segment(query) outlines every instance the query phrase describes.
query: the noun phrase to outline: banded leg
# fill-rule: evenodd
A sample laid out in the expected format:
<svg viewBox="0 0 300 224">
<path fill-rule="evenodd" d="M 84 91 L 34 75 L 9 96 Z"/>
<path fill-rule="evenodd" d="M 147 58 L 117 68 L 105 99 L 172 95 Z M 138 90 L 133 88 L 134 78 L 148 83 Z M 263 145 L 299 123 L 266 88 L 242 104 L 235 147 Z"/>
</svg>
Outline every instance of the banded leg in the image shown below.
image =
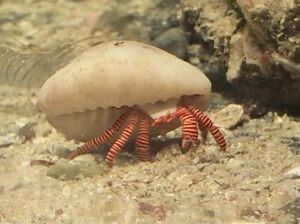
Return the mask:
<svg viewBox="0 0 300 224">
<path fill-rule="evenodd" d="M 126 121 L 129 115 L 132 110 L 131 109 L 127 109 L 125 112 L 120 115 L 112 126 L 111 128 L 107 129 L 104 133 L 97 137 L 89 140 L 83 145 L 72 152 L 71 153 L 69 156 L 70 159 L 72 159 L 80 155 L 85 154 L 91 153 L 96 151 L 98 146 L 104 143 L 111 138 L 112 138 L 115 133 L 119 130 L 120 130 L 123 125 Z"/>
<path fill-rule="evenodd" d="M 149 133 L 150 123 L 149 119 L 145 118 L 142 118 L 144 119 L 140 122 L 135 143 L 135 147 L 137 156 L 141 161 L 148 161 L 150 158 L 150 149 L 149 151 L 150 138 Z"/>
<path fill-rule="evenodd" d="M 133 131 L 134 130 L 139 119 L 139 118 L 138 114 L 133 112 L 130 119 L 125 127 L 122 131 L 120 136 L 112 146 L 108 152 L 105 160 L 108 166 L 111 167 L 114 159 L 123 146 L 127 143 Z"/>
<path fill-rule="evenodd" d="M 187 108 L 196 118 L 196 119 L 202 123 L 204 127 L 206 127 L 213 136 L 220 147 L 222 152 L 226 150 L 226 142 L 221 132 L 220 131 L 206 115 L 204 115 L 202 111 L 201 111 L 197 108 L 193 106 L 189 105 Z"/>
<path fill-rule="evenodd" d="M 182 149 L 185 151 L 191 147 L 192 146 L 196 146 L 198 143 L 198 129 L 197 122 L 195 118 L 186 108 L 182 107 L 178 107 L 178 113 L 180 116 L 181 125 L 182 131 Z"/>
</svg>

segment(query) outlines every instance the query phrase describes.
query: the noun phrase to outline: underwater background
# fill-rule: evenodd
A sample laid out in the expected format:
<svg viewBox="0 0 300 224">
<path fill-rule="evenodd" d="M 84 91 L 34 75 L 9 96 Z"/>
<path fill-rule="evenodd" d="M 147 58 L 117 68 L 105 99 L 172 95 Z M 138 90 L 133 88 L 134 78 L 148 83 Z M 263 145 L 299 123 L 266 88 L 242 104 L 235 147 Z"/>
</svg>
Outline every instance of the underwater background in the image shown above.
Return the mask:
<svg viewBox="0 0 300 224">
<path fill-rule="evenodd" d="M 0 223 L 187 223 L 298 223 L 300 218 L 300 63 L 300 1 L 296 0 L 222 0 L 218 1 L 210 0 L 112 0 L 0 0 Z M 65 66 L 75 57 L 89 47 L 112 40 L 134 40 L 154 45 L 167 51 L 201 69 L 211 79 L 213 90 L 210 105 L 206 113 L 222 131 L 228 144 L 227 153 L 220 153 L 211 135 L 206 143 L 182 153 L 177 143 L 164 144 L 169 140 L 180 136 L 180 130 L 175 130 L 166 136 L 162 145 L 157 144 L 153 146 L 157 152 L 152 162 L 140 162 L 133 154 L 123 151 L 118 156 L 112 169 L 107 168 L 104 161 L 105 154 L 83 155 L 71 161 L 65 159 L 66 154 L 83 143 L 68 139 L 51 127 L 43 113 L 38 110 L 36 95 L 43 83 L 59 69 Z"/>
</svg>

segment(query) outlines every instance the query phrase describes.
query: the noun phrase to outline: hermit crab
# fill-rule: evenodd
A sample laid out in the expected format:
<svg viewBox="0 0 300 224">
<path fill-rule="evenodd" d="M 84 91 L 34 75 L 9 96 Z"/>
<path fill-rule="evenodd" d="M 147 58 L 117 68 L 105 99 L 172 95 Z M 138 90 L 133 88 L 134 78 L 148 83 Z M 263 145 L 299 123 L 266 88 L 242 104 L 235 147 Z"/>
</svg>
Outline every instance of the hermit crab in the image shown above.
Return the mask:
<svg viewBox="0 0 300 224">
<path fill-rule="evenodd" d="M 44 83 L 38 95 L 38 106 L 45 113 L 50 124 L 67 137 L 86 142 L 82 146 L 75 150 L 69 155 L 71 159 L 79 155 L 97 151 L 97 146 L 108 143 L 111 147 L 106 156 L 106 163 L 111 166 L 117 154 L 127 142 L 134 142 L 137 157 L 144 161 L 150 159 L 150 152 L 149 148 L 150 138 L 165 134 L 170 131 L 181 126 L 182 134 L 182 149 L 186 150 L 198 144 L 198 136 L 199 128 L 206 135 L 208 131 L 212 134 L 222 151 L 225 151 L 226 143 L 222 134 L 209 118 L 201 111 L 206 109 L 211 89 L 211 83 L 199 69 L 158 48 L 142 43 L 131 41 L 118 41 L 101 44 L 88 49 L 80 55 L 75 58 L 66 66 L 58 71 Z"/>
</svg>

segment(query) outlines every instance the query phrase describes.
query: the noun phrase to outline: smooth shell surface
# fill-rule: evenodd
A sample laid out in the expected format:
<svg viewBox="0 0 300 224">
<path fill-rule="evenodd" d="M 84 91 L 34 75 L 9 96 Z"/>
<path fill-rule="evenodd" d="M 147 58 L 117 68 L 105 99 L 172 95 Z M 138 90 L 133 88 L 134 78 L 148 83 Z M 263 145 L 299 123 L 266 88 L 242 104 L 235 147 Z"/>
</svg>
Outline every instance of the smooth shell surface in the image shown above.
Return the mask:
<svg viewBox="0 0 300 224">
<path fill-rule="evenodd" d="M 108 109 L 98 108 L 95 110 L 89 110 L 82 112 L 76 112 L 71 114 L 51 115 L 47 114 L 47 119 L 52 126 L 58 131 L 64 134 L 65 138 L 72 139 L 82 141 L 86 141 L 90 139 L 98 136 L 106 130 L 113 125 L 117 118 L 119 116 L 124 112 L 125 108 L 120 108 L 122 109 L 112 107 Z M 176 109 L 176 104 L 179 100 L 173 99 L 167 101 L 154 104 L 147 104 L 139 108 L 150 114 L 149 115 L 154 118 L 164 115 L 169 112 L 174 111 L 174 106 Z M 159 135 L 163 135 L 179 126 L 179 120 L 167 125 L 161 125 L 151 129 L 150 132 L 150 136 L 154 137 Z M 207 96 L 203 96 L 199 97 L 194 97 L 190 98 L 193 105 L 204 110 L 207 106 L 208 101 Z"/>
<path fill-rule="evenodd" d="M 88 110 L 94 110 L 99 107 L 103 108 L 142 105 L 149 103 L 155 103 L 159 101 L 166 101 L 173 98 L 179 98 L 184 95 L 191 95 L 195 94 L 204 95 L 208 95 L 211 90 L 211 86 L 210 82 L 207 78 L 200 70 L 186 62 L 164 51 L 152 46 L 132 41 L 126 41 L 122 42 L 109 42 L 90 48 L 74 59 L 65 67 L 60 70 L 44 83 L 38 96 L 38 100 L 39 108 L 48 115 L 53 115 L 70 114 L 76 112 L 82 112 Z"/>
<path fill-rule="evenodd" d="M 72 139 L 82 141 L 86 141 L 90 139 L 98 136 L 110 127 L 111 127 L 114 122 L 120 115 L 125 110 L 117 109 L 110 108 L 109 110 L 105 109 L 99 108 L 92 111 L 86 111 L 83 113 L 77 113 L 57 115 L 52 116 L 47 114 L 47 119 L 50 124 L 58 131 L 64 134 L 65 138 Z"/>
</svg>

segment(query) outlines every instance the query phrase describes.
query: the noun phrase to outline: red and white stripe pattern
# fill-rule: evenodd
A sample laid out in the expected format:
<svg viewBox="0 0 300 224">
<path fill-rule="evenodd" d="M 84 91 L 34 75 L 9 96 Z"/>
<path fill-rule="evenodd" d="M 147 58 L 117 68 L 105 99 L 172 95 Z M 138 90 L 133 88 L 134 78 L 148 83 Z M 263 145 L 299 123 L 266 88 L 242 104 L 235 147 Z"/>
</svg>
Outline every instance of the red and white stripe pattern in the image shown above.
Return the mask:
<svg viewBox="0 0 300 224">
<path fill-rule="evenodd" d="M 186 108 L 179 106 L 177 110 L 179 115 L 179 118 L 181 122 L 182 134 L 182 148 L 183 150 L 187 150 L 192 146 L 196 146 L 198 143 L 198 129 L 197 122 L 195 118 Z"/>
<path fill-rule="evenodd" d="M 123 146 L 127 143 L 135 128 L 139 119 L 139 118 L 138 114 L 133 112 L 130 117 L 128 122 L 124 129 L 122 131 L 119 138 L 116 141 L 112 146 L 108 152 L 105 160 L 108 166 L 111 167 L 114 159 Z"/>
<path fill-rule="evenodd" d="M 79 155 L 94 152 L 98 146 L 106 142 L 110 139 L 120 130 L 122 130 L 120 135 L 107 153 L 106 160 L 107 165 L 111 167 L 114 159 L 118 153 L 129 140 L 135 129 L 137 129 L 137 134 L 135 144 L 137 157 L 143 161 L 149 160 L 150 156 L 150 152 L 149 148 L 150 140 L 149 131 L 150 127 L 155 128 L 156 125 L 166 124 L 173 121 L 175 119 L 180 119 L 182 130 L 182 149 L 186 151 L 189 147 L 198 145 L 198 129 L 206 129 L 212 134 L 222 151 L 226 151 L 226 142 L 221 132 L 205 114 L 197 108 L 191 105 L 183 106 L 179 105 L 176 111 L 172 113 L 153 120 L 142 111 L 137 108 L 129 108 L 119 116 L 111 128 L 107 129 L 103 134 L 96 138 L 89 140 L 82 146 L 69 155 L 70 160 Z"/>
<path fill-rule="evenodd" d="M 150 123 L 149 119 L 145 118 L 143 118 L 140 123 L 138 129 L 135 144 L 136 153 L 138 158 L 142 161 L 148 161 L 150 158 L 150 151 L 149 147 L 150 143 L 150 137 L 149 133 Z"/>
<path fill-rule="evenodd" d="M 191 105 L 190 105 L 186 107 L 196 118 L 196 119 L 202 123 L 204 127 L 208 129 L 215 139 L 218 145 L 220 146 L 222 152 L 226 150 L 226 142 L 223 136 L 218 127 L 215 126 L 212 121 L 197 108 Z"/>
<path fill-rule="evenodd" d="M 179 117 L 181 121 L 181 125 L 183 136 L 183 140 L 182 145 L 183 149 L 188 148 L 191 142 L 198 142 L 198 129 L 202 130 L 201 131 L 203 140 L 205 141 L 207 135 L 207 131 L 205 129 L 209 131 L 213 136 L 220 147 L 222 152 L 226 150 L 226 142 L 223 136 L 218 127 L 216 127 L 213 123 L 204 113 L 194 106 L 190 105 L 178 106 L 178 109 L 174 112 L 161 117 L 155 119 L 155 121 L 150 125 L 155 127 L 157 125 L 166 124 L 170 122 Z M 183 108 L 188 112 L 183 112 Z M 194 124 L 197 122 L 198 126 Z M 197 141 L 195 140 L 197 135 Z"/>
<path fill-rule="evenodd" d="M 107 129 L 104 133 L 97 137 L 92 139 L 88 140 L 85 144 L 78 148 L 69 155 L 69 158 L 72 159 L 80 155 L 85 154 L 92 153 L 96 151 L 98 146 L 104 143 L 111 138 L 112 138 L 117 131 L 120 130 L 126 121 L 132 109 L 127 109 L 126 111 L 119 116 L 111 128 Z"/>
</svg>

